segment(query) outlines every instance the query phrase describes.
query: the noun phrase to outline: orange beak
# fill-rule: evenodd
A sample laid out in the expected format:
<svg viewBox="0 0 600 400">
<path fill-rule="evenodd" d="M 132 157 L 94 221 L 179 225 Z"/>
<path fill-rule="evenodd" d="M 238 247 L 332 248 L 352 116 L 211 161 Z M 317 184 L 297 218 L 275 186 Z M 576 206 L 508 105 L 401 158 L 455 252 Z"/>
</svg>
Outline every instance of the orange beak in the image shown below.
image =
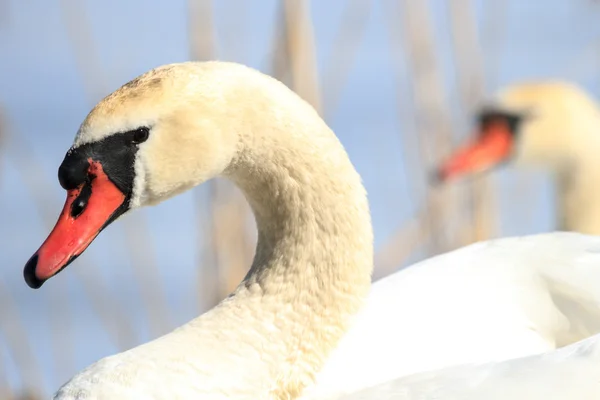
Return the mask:
<svg viewBox="0 0 600 400">
<path fill-rule="evenodd" d="M 99 162 L 94 161 L 90 158 L 87 172 L 88 180 L 76 188 L 67 191 L 67 199 L 56 224 L 49 236 L 27 263 L 24 270 L 24 276 L 27 284 L 32 288 L 40 288 L 44 281 L 55 275 L 77 258 L 90 244 L 100 232 L 105 227 L 119 215 L 119 211 L 125 204 L 126 197 L 107 176 Z"/>
<path fill-rule="evenodd" d="M 489 169 L 503 162 L 510 156 L 514 143 L 514 137 L 506 123 L 496 121 L 483 128 L 481 133 L 475 141 L 469 145 L 459 150 L 450 157 L 437 171 L 437 178 L 441 181 L 445 181 Z"/>
</svg>

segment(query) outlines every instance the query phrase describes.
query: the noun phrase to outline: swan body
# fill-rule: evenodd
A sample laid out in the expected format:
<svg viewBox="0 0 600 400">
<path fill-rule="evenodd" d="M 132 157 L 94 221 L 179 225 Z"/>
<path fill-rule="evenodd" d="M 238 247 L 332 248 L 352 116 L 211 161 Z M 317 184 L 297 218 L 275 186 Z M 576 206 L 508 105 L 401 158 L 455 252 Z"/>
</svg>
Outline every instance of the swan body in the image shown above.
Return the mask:
<svg viewBox="0 0 600 400">
<path fill-rule="evenodd" d="M 54 394 L 55 400 L 156 399 L 283 399 L 339 396 L 408 374 L 463 363 L 483 363 L 549 351 L 598 332 L 593 264 L 598 265 L 597 239 L 571 234 L 554 234 L 490 241 L 438 256 L 370 285 L 373 256 L 371 224 L 365 190 L 341 143 L 313 109 L 278 81 L 236 63 L 209 62 L 176 64 L 159 67 L 131 81 L 101 101 L 85 119 L 59 170 L 59 181 L 67 192 L 66 204 L 53 231 L 25 267 L 25 280 L 36 289 L 82 253 L 102 229 L 129 210 L 158 203 L 219 175 L 229 179 L 241 187 L 255 214 L 259 240 L 251 270 L 238 288 L 215 308 L 164 336 L 120 354 L 100 360 L 73 377 Z"/>
<path fill-rule="evenodd" d="M 563 400 L 567 399 L 594 400 L 600 398 L 600 334 L 551 352 L 497 363 L 458 366 L 442 370 L 426 372 L 397 379 L 367 388 L 348 395 L 330 397 L 329 400 L 439 400 L 501 400 L 505 399 L 534 400 Z"/>
<path fill-rule="evenodd" d="M 359 314 L 357 322 L 343 338 L 317 377 L 316 385 L 305 391 L 309 399 L 330 398 L 420 372 L 442 369 L 461 364 L 495 362 L 548 352 L 590 337 L 600 331 L 600 238 L 576 233 L 557 232 L 522 237 L 506 238 L 477 243 L 421 262 L 374 283 L 366 304 Z"/>
<path fill-rule="evenodd" d="M 424 261 L 375 283 L 364 307 L 359 313 L 351 328 L 317 374 L 315 384 L 309 385 L 300 398 L 309 400 L 342 398 L 356 391 L 378 385 L 376 390 L 387 390 L 385 384 L 408 388 L 419 393 L 422 385 L 437 385 L 437 376 L 424 371 L 443 369 L 442 379 L 450 379 L 457 384 L 480 364 L 493 361 L 502 367 L 504 360 L 548 352 L 600 331 L 600 238 L 572 233 L 553 233 L 523 237 L 499 239 L 475 244 Z M 166 364 L 163 360 L 150 362 L 142 345 L 137 352 L 125 357 L 128 353 L 107 358 L 79 374 L 63 389 L 65 393 L 87 387 L 103 394 L 92 398 L 104 399 L 131 392 L 130 396 L 145 394 L 150 399 L 179 395 L 183 399 L 196 395 L 189 387 L 190 375 L 184 373 L 179 366 Z M 134 381 L 125 383 L 120 379 L 114 379 L 113 372 L 123 365 L 139 368 L 151 376 L 143 378 L 136 372 Z M 395 378 L 417 374 L 419 384 Z M 393 303 L 398 319 L 390 318 L 390 301 Z M 477 364 L 455 370 L 449 367 L 464 363 Z M 162 350 L 167 354 L 173 351 L 168 341 Z M 358 399 L 382 398 L 369 395 Z"/>
<path fill-rule="evenodd" d="M 559 229 L 596 235 L 600 235 L 600 190 L 597 183 L 600 178 L 600 158 L 596 157 L 600 149 L 600 108 L 597 102 L 581 88 L 571 83 L 560 81 L 539 81 L 513 84 L 499 91 L 490 102 L 481 109 L 477 117 L 478 121 L 472 143 L 459 150 L 440 166 L 439 176 L 444 180 L 491 168 L 507 161 L 517 166 L 542 168 L 552 174 L 557 184 Z"/>
</svg>

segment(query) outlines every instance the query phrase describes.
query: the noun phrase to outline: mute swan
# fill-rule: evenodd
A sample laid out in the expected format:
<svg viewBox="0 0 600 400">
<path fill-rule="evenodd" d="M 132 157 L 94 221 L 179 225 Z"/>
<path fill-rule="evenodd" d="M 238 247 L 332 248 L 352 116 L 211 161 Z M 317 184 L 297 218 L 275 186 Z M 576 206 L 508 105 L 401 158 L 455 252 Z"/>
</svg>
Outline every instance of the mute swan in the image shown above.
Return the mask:
<svg viewBox="0 0 600 400">
<path fill-rule="evenodd" d="M 24 275 L 29 287 L 38 288 L 82 253 L 105 227 L 129 210 L 161 202 L 219 174 L 233 180 L 244 192 L 255 213 L 259 241 L 251 270 L 233 294 L 213 309 L 163 337 L 91 365 L 60 388 L 54 399 L 170 398 L 295 398 L 302 394 L 308 399 L 349 392 L 404 375 L 461 363 L 495 361 L 538 353 L 578 340 L 598 331 L 596 308 L 577 308 L 579 296 L 590 302 L 594 295 L 576 286 L 591 282 L 590 276 L 578 283 L 572 270 L 588 271 L 587 261 L 600 262 L 600 256 L 587 253 L 585 240 L 563 240 L 560 234 L 476 244 L 424 262 L 377 282 L 370 291 L 372 260 L 372 232 L 365 191 L 341 144 L 313 108 L 276 80 L 241 65 L 220 62 L 170 64 L 141 75 L 101 101 L 85 119 L 59 170 L 59 181 L 67 191 L 67 200 L 55 228 L 25 266 Z"/>
<path fill-rule="evenodd" d="M 597 183 L 600 179 L 600 159 L 597 155 L 600 150 L 600 110 L 596 102 L 579 87 L 565 82 L 552 81 L 548 82 L 531 82 L 512 85 L 499 92 L 492 103 L 482 109 L 478 115 L 479 124 L 474 142 L 454 154 L 440 168 L 439 177 L 447 180 L 472 172 L 489 168 L 509 159 L 518 165 L 540 165 L 552 172 L 558 183 L 560 229 L 596 235 L 600 235 L 600 190 Z"/>
</svg>

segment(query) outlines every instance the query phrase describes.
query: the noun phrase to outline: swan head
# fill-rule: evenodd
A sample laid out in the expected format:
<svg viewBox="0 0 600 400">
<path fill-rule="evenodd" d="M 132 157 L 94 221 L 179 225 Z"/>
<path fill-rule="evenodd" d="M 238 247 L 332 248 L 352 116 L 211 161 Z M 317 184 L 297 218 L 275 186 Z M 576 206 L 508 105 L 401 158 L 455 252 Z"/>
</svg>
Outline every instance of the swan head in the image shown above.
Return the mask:
<svg viewBox="0 0 600 400">
<path fill-rule="evenodd" d="M 24 270 L 25 280 L 30 287 L 38 288 L 48 279 L 59 272 L 81 254 L 104 228 L 131 209 L 154 204 L 178 194 L 222 173 L 232 162 L 238 149 L 239 120 L 243 120 L 244 108 L 235 104 L 252 102 L 252 91 L 242 82 L 264 79 L 262 74 L 241 65 L 212 62 L 208 63 L 188 63 L 169 65 L 152 70 L 128 83 L 99 102 L 86 117 L 79 130 L 58 171 L 59 182 L 68 194 L 65 205 L 54 228 L 46 240 L 28 262 Z M 235 102 L 229 100 L 235 95 Z"/>
<path fill-rule="evenodd" d="M 475 132 L 469 143 L 452 154 L 438 169 L 436 176 L 443 181 L 491 169 L 509 161 L 514 164 L 536 166 L 555 171 L 559 171 L 570 163 L 577 152 L 577 141 L 572 137 L 586 132 L 585 125 L 593 118 L 597 118 L 597 110 L 593 102 L 585 92 L 576 86 L 565 82 L 552 81 L 548 82 L 531 82 L 512 85 L 499 92 L 494 99 L 480 109 L 476 117 Z M 588 140 L 583 140 L 579 144 L 585 143 L 589 145 Z"/>
</svg>

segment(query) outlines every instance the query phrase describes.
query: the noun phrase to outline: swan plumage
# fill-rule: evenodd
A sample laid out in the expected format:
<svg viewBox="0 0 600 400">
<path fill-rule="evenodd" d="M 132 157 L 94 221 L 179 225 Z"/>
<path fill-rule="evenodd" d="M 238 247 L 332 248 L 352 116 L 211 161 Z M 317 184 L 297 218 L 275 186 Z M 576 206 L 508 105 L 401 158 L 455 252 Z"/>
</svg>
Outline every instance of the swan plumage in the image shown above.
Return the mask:
<svg viewBox="0 0 600 400">
<path fill-rule="evenodd" d="M 242 65 L 221 62 L 189 63 L 162 66 L 138 77 L 102 100 L 86 117 L 58 172 L 61 184 L 67 191 L 67 203 L 52 234 L 26 265 L 25 278 L 31 287 L 39 287 L 79 255 L 108 223 L 135 208 L 156 204 L 219 175 L 230 179 L 242 189 L 256 217 L 259 241 L 251 270 L 234 293 L 210 311 L 158 339 L 94 363 L 62 386 L 53 398 L 58 400 L 233 398 L 319 398 L 337 396 L 408 374 L 463 363 L 480 363 L 536 354 L 573 342 L 597 331 L 595 308 L 578 304 L 595 304 L 591 264 L 597 264 L 587 237 L 558 234 L 497 240 L 476 244 L 426 261 L 370 285 L 373 256 L 372 231 L 365 190 L 342 145 L 313 108 L 278 81 Z"/>
<path fill-rule="evenodd" d="M 595 335 L 577 343 L 546 353 L 494 363 L 461 365 L 445 369 L 425 372 L 396 379 L 372 386 L 347 395 L 332 396 L 328 400 L 368 400 L 372 399 L 385 400 L 500 400 L 504 399 L 535 400 L 563 400 L 567 399 L 594 400 L 600 396 L 600 335 Z"/>
<path fill-rule="evenodd" d="M 317 385 L 307 392 L 316 398 L 328 398 L 334 394 L 340 395 L 419 372 L 445 369 L 459 364 L 496 362 L 549 352 L 587 338 L 600 331 L 600 238 L 569 232 L 556 232 L 521 237 L 503 238 L 477 243 L 425 260 L 375 283 L 356 324 L 341 341 L 317 378 Z"/>
</svg>

